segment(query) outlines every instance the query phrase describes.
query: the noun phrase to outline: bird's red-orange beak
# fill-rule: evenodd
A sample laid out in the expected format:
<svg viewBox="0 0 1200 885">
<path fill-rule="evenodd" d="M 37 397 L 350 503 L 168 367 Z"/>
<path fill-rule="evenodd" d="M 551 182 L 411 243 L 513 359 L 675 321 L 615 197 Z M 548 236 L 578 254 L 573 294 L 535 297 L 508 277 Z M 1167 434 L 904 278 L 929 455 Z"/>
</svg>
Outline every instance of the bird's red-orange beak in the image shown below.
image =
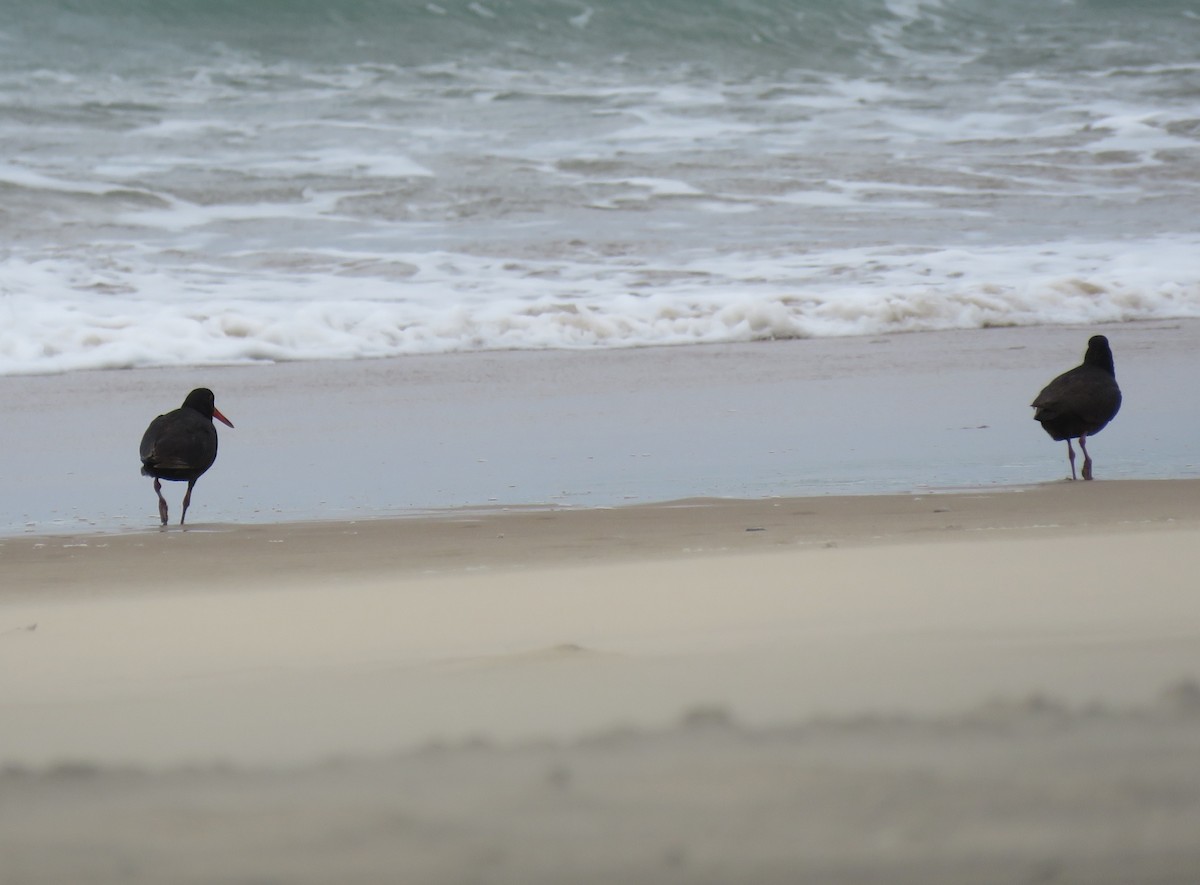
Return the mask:
<svg viewBox="0 0 1200 885">
<path fill-rule="evenodd" d="M 235 427 L 221 412 L 214 407 L 213 410 L 213 417 L 219 420 L 231 428 Z"/>
</svg>

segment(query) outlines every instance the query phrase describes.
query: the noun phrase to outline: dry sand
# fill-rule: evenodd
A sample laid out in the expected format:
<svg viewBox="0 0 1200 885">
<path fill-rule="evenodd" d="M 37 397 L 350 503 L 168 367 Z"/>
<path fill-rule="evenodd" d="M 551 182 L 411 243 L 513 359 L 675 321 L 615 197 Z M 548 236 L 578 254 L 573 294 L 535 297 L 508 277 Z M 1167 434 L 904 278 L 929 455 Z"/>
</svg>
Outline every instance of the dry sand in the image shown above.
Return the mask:
<svg viewBox="0 0 1200 885">
<path fill-rule="evenodd" d="M 1070 482 L 955 494 L 705 501 L 603 510 L 467 512 L 408 519 L 0 540 L 0 883 L 324 882 L 463 882 L 1194 883 L 1200 880 L 1200 481 Z"/>
</svg>

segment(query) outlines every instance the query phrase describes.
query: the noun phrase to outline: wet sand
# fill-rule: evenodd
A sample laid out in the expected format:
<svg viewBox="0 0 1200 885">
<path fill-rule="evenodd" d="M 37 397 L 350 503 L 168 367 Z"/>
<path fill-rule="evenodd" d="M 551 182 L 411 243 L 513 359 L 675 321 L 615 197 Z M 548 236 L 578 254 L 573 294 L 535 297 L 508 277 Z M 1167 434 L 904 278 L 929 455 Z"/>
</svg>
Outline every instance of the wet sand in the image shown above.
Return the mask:
<svg viewBox="0 0 1200 885">
<path fill-rule="evenodd" d="M 1046 381 L 1081 361 L 1088 336 L 1100 330 L 1110 336 L 1125 400 L 1120 416 L 1091 443 L 1097 479 L 1200 478 L 1194 440 L 1200 437 L 1200 401 L 1182 395 L 1200 370 L 1200 321 L 1104 327 L 1005 329 L 620 351 L 481 353 L 372 361 L 76 373 L 62 376 L 0 378 L 0 443 L 6 469 L 0 534 L 135 530 L 156 526 L 156 500 L 149 480 L 138 475 L 137 444 L 151 417 L 178 406 L 190 388 L 209 385 L 236 429 L 221 428 L 218 464 L 197 484 L 189 517 L 197 525 L 357 519 L 474 506 L 608 506 L 703 497 L 753 498 L 923 491 L 959 487 L 1003 487 L 1058 479 L 1068 474 L 1065 445 L 1052 442 L 1033 420 L 1029 404 Z M 166 492 L 176 519 L 183 488 L 168 483 Z"/>
</svg>

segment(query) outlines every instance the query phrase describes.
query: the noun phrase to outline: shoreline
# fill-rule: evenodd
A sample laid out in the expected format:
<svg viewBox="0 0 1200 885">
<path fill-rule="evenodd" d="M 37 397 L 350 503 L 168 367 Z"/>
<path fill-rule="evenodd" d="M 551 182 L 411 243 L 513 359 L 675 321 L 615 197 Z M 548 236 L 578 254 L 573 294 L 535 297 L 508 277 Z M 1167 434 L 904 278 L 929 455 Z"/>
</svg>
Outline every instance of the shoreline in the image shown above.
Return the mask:
<svg viewBox="0 0 1200 885">
<path fill-rule="evenodd" d="M 87 591 L 149 592 L 150 588 L 129 577 L 146 569 L 133 556 L 170 556 L 180 571 L 172 576 L 167 589 L 198 585 L 211 589 L 213 580 L 252 579 L 262 585 L 302 576 L 308 568 L 349 577 L 383 574 L 406 577 L 483 568 L 522 568 L 710 555 L 955 540 L 1003 532 L 1027 537 L 1133 531 L 1200 525 L 1200 479 L 1068 481 L 1009 487 L 934 490 L 918 493 L 751 499 L 704 498 L 607 507 L 463 507 L 391 517 L 250 524 L 201 524 L 112 532 L 64 533 L 0 537 L 0 557 L 10 581 L 0 600 L 11 601 L 55 581 L 60 569 L 59 592 L 66 592 L 81 563 L 87 570 Z M 236 569 L 221 566 L 222 553 L 237 563 Z"/>
<path fill-rule="evenodd" d="M 467 507 L 573 506 L 596 507 L 708 497 L 737 499 L 916 492 L 1035 484 L 1067 475 L 1065 452 L 1034 423 L 1028 403 L 1052 376 L 1078 363 L 1091 327 L 1046 327 L 599 351 L 477 353 L 350 362 L 289 363 L 249 367 L 157 369 L 0 378 L 9 474 L 0 536 L 157 528 L 156 510 L 149 481 L 138 475 L 136 444 L 151 417 L 176 406 L 191 387 L 210 386 L 237 429 L 222 428 L 218 463 L 198 482 L 189 515 L 196 524 L 252 524 L 389 517 Z M 1126 401 L 1121 413 L 1092 446 L 1098 480 L 1200 477 L 1200 464 L 1189 442 L 1200 435 L 1200 409 L 1180 403 L 1174 392 L 1200 369 L 1200 320 L 1103 327 L 1111 337 Z M 176 520 L 182 489 L 168 482 L 165 490 Z"/>
</svg>

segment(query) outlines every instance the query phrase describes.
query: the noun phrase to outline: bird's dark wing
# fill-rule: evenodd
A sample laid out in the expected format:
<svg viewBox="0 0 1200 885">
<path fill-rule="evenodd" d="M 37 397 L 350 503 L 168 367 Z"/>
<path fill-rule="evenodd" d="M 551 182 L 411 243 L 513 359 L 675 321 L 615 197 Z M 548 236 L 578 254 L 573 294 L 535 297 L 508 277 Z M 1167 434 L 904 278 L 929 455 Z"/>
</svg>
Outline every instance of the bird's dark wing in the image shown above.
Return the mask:
<svg viewBox="0 0 1200 885">
<path fill-rule="evenodd" d="M 1094 432 L 1109 422 L 1118 411 L 1121 403 L 1121 394 L 1115 379 L 1105 372 L 1083 364 L 1055 378 L 1044 388 L 1031 405 L 1036 409 L 1034 418 L 1043 423 L 1067 420 L 1092 429 L 1086 432 Z"/>
<path fill-rule="evenodd" d="M 1053 379 L 1038 395 L 1031 404 L 1036 410 L 1035 419 L 1039 421 L 1053 420 L 1062 416 L 1064 410 L 1070 410 L 1075 386 L 1075 379 L 1079 371 L 1077 367 Z"/>
<path fill-rule="evenodd" d="M 209 468 L 215 459 L 217 450 L 217 434 L 210 422 L 197 413 L 181 409 L 159 416 L 152 421 L 141 440 L 140 455 L 143 464 L 157 470 L 202 473 Z"/>
<path fill-rule="evenodd" d="M 165 432 L 167 415 L 159 415 L 148 426 L 142 438 L 140 445 L 140 457 L 143 463 L 152 463 L 156 457 L 156 450 L 158 441 Z"/>
</svg>

